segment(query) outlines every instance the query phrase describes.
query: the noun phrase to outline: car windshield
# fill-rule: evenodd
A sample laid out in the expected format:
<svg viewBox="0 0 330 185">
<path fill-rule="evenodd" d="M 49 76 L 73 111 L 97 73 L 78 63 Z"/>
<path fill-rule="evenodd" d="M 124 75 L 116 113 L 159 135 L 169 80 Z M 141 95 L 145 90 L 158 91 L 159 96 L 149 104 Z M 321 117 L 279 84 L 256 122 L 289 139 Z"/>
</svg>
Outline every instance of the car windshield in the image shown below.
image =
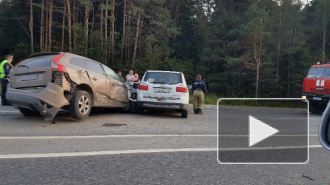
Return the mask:
<svg viewBox="0 0 330 185">
<path fill-rule="evenodd" d="M 37 67 L 50 67 L 53 60 L 58 54 L 54 55 L 49 55 L 36 57 L 30 58 L 27 59 L 18 64 L 17 69 L 22 68 L 26 68 L 26 67 L 30 68 Z"/>
<path fill-rule="evenodd" d="M 181 73 L 163 72 L 147 72 L 143 80 L 144 81 L 151 83 L 166 84 L 175 84 L 182 83 Z"/>
<path fill-rule="evenodd" d="M 317 67 L 315 68 L 311 68 L 308 73 L 307 76 L 307 78 L 319 78 L 323 77 L 323 76 L 325 69 L 326 68 Z"/>
</svg>

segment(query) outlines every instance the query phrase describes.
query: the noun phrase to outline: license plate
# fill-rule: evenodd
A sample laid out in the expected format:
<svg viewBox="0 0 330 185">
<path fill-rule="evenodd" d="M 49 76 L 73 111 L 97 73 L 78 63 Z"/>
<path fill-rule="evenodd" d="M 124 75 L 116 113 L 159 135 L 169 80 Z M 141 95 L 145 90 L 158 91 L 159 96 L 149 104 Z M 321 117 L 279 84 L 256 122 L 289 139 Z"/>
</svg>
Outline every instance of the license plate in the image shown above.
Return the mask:
<svg viewBox="0 0 330 185">
<path fill-rule="evenodd" d="M 24 75 L 20 76 L 20 81 L 28 81 L 37 80 L 38 78 L 38 74 L 27 74 L 29 75 Z"/>
<path fill-rule="evenodd" d="M 157 93 L 170 93 L 171 89 L 167 88 L 154 88 L 154 92 Z"/>
<path fill-rule="evenodd" d="M 313 100 L 322 100 L 322 98 L 320 97 L 313 97 Z"/>
</svg>

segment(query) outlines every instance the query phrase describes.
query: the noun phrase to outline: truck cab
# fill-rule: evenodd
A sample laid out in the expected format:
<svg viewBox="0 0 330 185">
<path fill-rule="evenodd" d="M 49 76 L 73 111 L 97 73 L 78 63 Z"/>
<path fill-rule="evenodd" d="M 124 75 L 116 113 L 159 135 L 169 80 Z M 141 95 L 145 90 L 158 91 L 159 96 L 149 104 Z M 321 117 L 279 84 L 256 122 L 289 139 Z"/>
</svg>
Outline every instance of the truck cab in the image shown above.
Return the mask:
<svg viewBox="0 0 330 185">
<path fill-rule="evenodd" d="M 330 63 L 326 63 L 328 64 L 318 65 L 313 65 L 309 70 L 307 75 L 304 80 L 303 85 L 303 91 L 302 95 L 304 99 L 305 98 L 309 100 L 309 108 L 310 112 L 317 114 L 321 114 L 325 109 L 327 104 L 330 99 Z"/>
</svg>

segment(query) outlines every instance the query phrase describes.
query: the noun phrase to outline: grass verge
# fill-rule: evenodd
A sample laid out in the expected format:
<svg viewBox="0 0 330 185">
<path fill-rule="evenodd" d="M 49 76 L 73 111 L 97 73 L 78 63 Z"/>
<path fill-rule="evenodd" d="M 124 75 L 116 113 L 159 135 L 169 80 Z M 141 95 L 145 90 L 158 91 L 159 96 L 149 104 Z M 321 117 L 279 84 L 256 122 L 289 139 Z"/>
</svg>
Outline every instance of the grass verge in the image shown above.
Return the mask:
<svg viewBox="0 0 330 185">
<path fill-rule="evenodd" d="M 239 106 L 261 107 L 270 107 L 289 108 L 306 108 L 307 106 L 308 105 L 304 102 L 299 100 L 266 100 L 268 101 L 262 100 L 257 101 L 253 100 L 239 100 L 241 101 L 233 100 L 226 100 L 224 101 L 220 101 L 219 105 Z M 217 101 L 222 97 L 212 93 L 207 93 L 209 94 L 205 94 L 204 100 L 204 104 L 213 105 L 217 105 Z M 193 96 L 194 95 L 190 94 L 190 99 L 189 103 L 193 104 Z"/>
</svg>

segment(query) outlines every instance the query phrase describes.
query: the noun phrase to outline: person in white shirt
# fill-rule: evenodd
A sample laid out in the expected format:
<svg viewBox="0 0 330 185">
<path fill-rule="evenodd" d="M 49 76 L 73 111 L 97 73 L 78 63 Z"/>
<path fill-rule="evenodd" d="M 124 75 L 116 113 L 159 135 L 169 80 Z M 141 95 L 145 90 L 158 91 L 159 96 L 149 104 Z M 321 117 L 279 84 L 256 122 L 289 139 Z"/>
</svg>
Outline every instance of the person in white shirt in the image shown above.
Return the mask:
<svg viewBox="0 0 330 185">
<path fill-rule="evenodd" d="M 130 69 L 129 74 L 126 75 L 126 83 L 131 86 L 133 86 L 135 79 L 133 74 L 133 70 L 131 70 Z"/>
</svg>

